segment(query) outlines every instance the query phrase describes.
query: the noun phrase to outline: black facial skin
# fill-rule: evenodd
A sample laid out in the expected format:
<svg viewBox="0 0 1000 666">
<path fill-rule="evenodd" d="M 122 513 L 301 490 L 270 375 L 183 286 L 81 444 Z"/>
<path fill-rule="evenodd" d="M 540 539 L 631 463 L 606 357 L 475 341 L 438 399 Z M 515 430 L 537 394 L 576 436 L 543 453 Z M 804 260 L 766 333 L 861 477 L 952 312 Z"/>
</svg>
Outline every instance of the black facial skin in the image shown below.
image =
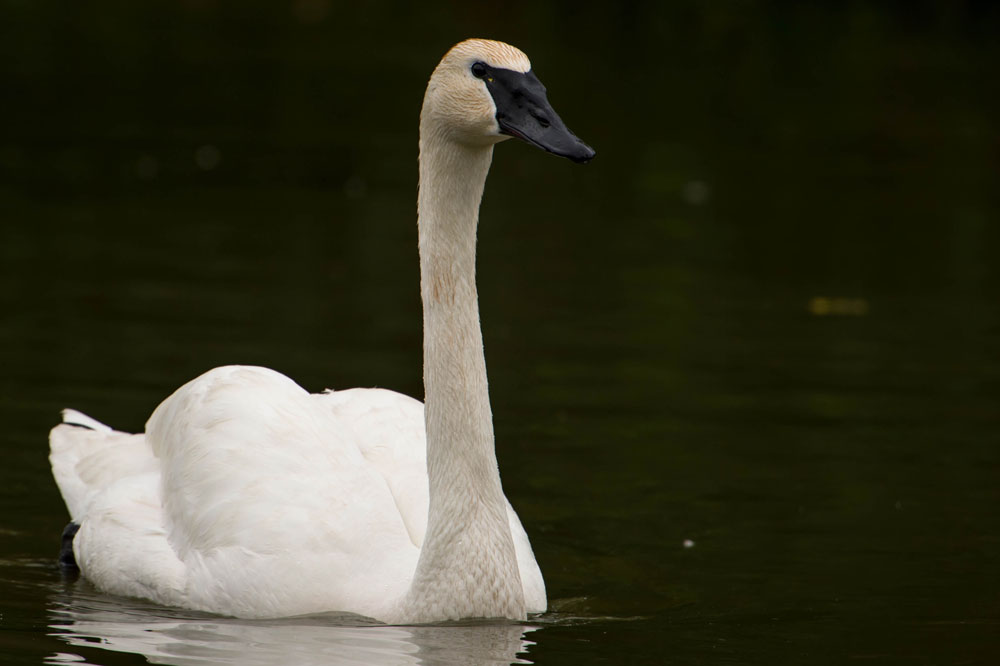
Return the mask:
<svg viewBox="0 0 1000 666">
<path fill-rule="evenodd" d="M 501 133 L 513 136 L 556 155 L 568 158 L 577 163 L 586 163 L 594 157 L 595 151 L 579 139 L 568 129 L 548 102 L 545 88 L 531 70 L 525 73 L 490 66 L 479 61 L 471 66 L 472 75 L 484 80 L 497 108 L 496 117 Z"/>
</svg>

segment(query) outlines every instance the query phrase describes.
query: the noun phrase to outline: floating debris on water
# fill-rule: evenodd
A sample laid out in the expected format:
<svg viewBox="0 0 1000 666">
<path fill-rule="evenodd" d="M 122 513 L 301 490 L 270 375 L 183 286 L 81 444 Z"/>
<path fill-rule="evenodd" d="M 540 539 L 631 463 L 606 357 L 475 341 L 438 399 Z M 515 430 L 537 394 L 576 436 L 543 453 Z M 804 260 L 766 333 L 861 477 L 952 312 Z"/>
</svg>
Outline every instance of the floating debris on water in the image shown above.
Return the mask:
<svg viewBox="0 0 1000 666">
<path fill-rule="evenodd" d="M 808 304 L 808 311 L 812 314 L 818 316 L 863 316 L 869 313 L 870 307 L 868 300 L 863 298 L 833 297 L 818 296 L 811 299 Z"/>
</svg>

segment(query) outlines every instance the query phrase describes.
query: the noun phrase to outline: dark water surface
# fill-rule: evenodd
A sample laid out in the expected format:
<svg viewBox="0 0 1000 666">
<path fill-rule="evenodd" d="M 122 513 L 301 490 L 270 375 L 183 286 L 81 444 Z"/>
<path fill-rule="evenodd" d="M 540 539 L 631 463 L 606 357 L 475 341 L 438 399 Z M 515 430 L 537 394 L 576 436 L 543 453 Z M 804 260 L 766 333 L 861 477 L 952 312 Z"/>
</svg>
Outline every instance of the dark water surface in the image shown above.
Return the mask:
<svg viewBox="0 0 1000 666">
<path fill-rule="evenodd" d="M 0 153 L 0 663 L 538 663 L 995 663 L 1000 656 L 1000 100 L 998 11 L 993 3 L 845 3 L 824 9 L 792 3 L 653 3 L 616 9 L 571 3 L 417 7 L 303 1 L 262 5 L 198 1 L 107 6 L 6 2 L 0 29 L 0 81 L 5 92 Z M 510 142 L 497 149 L 482 213 L 479 266 L 480 295 L 502 476 L 546 576 L 552 611 L 526 624 L 396 628 L 355 626 L 327 617 L 255 623 L 187 613 L 102 595 L 85 582 L 63 582 L 53 562 L 67 516 L 47 464 L 47 432 L 66 405 L 133 432 L 172 389 L 215 365 L 238 363 L 273 366 L 311 390 L 377 385 L 421 396 L 421 341 L 415 220 L 417 114 L 427 74 L 450 44 L 472 34 L 504 39 L 526 49 L 566 123 L 599 151 L 585 168 Z"/>
</svg>

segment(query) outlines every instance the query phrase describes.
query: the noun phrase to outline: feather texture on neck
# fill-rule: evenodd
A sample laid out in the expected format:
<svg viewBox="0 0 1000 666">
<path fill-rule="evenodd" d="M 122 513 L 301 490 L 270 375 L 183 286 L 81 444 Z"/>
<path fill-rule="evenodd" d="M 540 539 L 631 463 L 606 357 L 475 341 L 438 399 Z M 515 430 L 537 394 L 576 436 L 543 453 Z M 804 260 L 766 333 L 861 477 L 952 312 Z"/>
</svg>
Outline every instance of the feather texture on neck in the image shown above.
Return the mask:
<svg viewBox="0 0 1000 666">
<path fill-rule="evenodd" d="M 524 596 L 495 455 L 493 427 L 475 280 L 476 236 L 479 206 L 492 157 L 492 145 L 464 145 L 436 129 L 426 103 L 421 123 L 419 196 L 418 203 L 421 292 L 424 308 L 424 370 L 428 476 L 430 497 L 427 531 L 414 578 L 402 606 L 410 622 L 469 617 L 526 618 Z"/>
</svg>

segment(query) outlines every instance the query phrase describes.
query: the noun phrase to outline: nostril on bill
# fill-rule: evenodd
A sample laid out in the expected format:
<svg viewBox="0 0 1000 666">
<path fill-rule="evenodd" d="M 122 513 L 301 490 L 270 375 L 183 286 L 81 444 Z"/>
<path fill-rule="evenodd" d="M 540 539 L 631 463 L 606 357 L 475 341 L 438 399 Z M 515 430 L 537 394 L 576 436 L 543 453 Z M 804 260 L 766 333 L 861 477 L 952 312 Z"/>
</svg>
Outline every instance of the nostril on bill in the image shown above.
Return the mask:
<svg viewBox="0 0 1000 666">
<path fill-rule="evenodd" d="M 543 128 L 548 128 L 551 124 L 547 117 L 540 113 L 534 111 L 530 113 Z"/>
</svg>

